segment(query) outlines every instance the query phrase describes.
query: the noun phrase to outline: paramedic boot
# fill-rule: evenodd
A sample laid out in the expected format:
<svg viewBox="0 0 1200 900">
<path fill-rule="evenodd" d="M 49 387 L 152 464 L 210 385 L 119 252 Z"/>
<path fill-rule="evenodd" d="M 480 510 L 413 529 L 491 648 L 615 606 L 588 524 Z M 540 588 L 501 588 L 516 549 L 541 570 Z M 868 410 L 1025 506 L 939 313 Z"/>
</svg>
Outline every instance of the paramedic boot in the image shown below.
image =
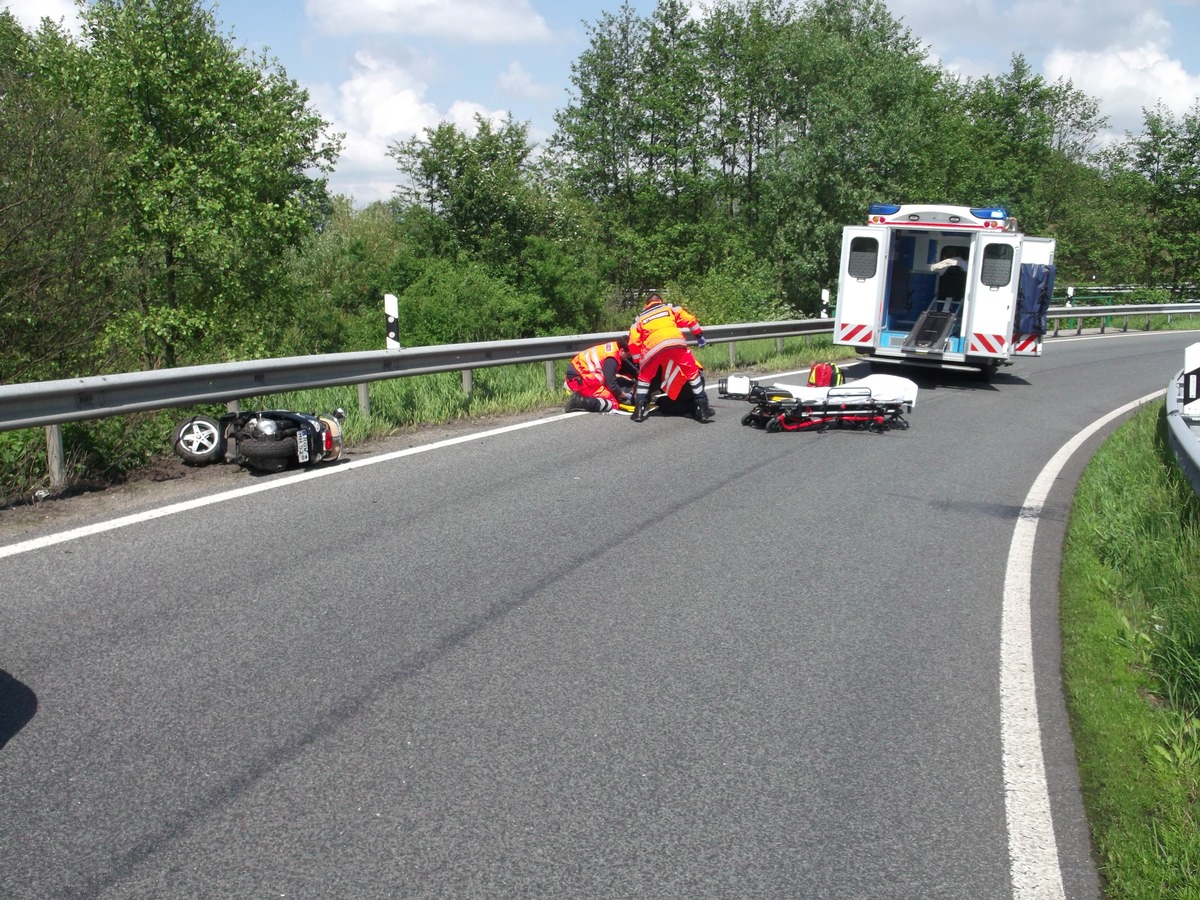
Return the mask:
<svg viewBox="0 0 1200 900">
<path fill-rule="evenodd" d="M 693 416 L 697 422 L 704 423 L 712 419 L 713 415 L 712 411 L 705 393 L 701 393 L 696 396 Z"/>
<path fill-rule="evenodd" d="M 630 420 L 637 423 L 644 422 L 647 418 L 646 407 L 646 397 L 640 395 L 635 398 L 635 407 Z"/>
</svg>

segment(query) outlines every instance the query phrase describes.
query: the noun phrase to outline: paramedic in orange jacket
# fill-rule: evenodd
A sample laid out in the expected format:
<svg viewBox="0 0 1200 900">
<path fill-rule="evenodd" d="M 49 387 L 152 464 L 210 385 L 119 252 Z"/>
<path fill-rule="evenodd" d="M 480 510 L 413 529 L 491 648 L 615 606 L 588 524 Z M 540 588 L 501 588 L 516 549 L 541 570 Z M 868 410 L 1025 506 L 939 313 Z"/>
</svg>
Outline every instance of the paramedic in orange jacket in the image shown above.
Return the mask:
<svg viewBox="0 0 1200 900">
<path fill-rule="evenodd" d="M 688 330 L 695 336 L 700 347 L 706 344 L 697 318 L 684 308 L 665 303 L 657 293 L 651 293 L 642 312 L 631 326 L 628 348 L 640 364 L 634 403 L 633 422 L 643 422 L 646 418 L 645 407 L 648 399 L 650 383 L 661 370 L 663 389 L 671 399 L 676 399 L 685 383 L 691 386 L 695 400 L 694 418 L 703 423 L 713 416 L 705 390 L 702 369 L 687 343 L 683 330 Z"/>
<path fill-rule="evenodd" d="M 621 386 L 617 375 L 624 374 L 629 381 L 636 377 L 637 368 L 629 352 L 627 338 L 619 339 L 591 347 L 577 354 L 567 365 L 565 387 L 572 393 L 566 405 L 566 412 L 581 410 L 602 413 L 613 411 L 622 400 L 629 402 L 632 398 L 631 392 Z"/>
</svg>

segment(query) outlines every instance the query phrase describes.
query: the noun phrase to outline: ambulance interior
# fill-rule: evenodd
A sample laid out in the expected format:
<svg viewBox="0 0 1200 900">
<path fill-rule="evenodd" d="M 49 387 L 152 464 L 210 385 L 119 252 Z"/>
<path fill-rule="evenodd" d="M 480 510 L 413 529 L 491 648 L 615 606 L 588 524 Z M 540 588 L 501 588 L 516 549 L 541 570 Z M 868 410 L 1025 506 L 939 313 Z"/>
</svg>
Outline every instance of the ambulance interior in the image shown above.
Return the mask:
<svg viewBox="0 0 1200 900">
<path fill-rule="evenodd" d="M 963 352 L 962 322 L 971 241 L 960 232 L 910 231 L 898 230 L 893 235 L 887 291 L 884 306 L 883 337 L 884 345 L 936 352 Z"/>
</svg>

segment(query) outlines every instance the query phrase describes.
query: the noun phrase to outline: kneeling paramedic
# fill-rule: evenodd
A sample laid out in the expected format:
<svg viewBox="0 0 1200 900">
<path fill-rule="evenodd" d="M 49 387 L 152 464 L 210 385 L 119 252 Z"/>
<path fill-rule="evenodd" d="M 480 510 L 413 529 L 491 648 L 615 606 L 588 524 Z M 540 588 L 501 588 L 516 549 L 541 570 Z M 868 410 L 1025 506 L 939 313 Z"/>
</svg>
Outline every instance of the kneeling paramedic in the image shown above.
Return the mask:
<svg viewBox="0 0 1200 900">
<path fill-rule="evenodd" d="M 629 353 L 628 342 L 624 337 L 585 349 L 577 355 L 567 365 L 565 387 L 572 392 L 566 406 L 566 412 L 581 410 L 600 413 L 612 412 L 622 402 L 632 402 L 631 392 L 621 386 L 618 376 L 622 374 L 631 381 L 636 375 L 637 367 Z"/>
<path fill-rule="evenodd" d="M 695 400 L 694 418 L 702 423 L 713 417 L 705 390 L 702 369 L 687 343 L 683 330 L 688 330 L 696 337 L 698 346 L 703 347 L 706 343 L 697 318 L 684 308 L 665 303 L 657 293 L 651 293 L 643 310 L 630 328 L 629 349 L 640 362 L 632 421 L 644 422 L 651 381 L 661 372 L 663 390 L 671 400 L 676 399 L 685 383 L 691 386 Z"/>
</svg>

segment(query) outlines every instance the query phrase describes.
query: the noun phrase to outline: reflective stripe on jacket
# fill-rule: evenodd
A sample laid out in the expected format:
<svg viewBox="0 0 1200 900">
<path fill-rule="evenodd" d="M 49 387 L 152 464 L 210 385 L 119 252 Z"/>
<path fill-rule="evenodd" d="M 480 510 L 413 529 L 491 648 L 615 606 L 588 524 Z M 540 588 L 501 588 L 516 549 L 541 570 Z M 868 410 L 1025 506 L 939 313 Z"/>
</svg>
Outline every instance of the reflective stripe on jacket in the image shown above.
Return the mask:
<svg viewBox="0 0 1200 900">
<path fill-rule="evenodd" d="M 629 339 L 630 351 L 642 365 L 659 351 L 667 347 L 687 347 L 687 341 L 683 329 L 690 330 L 697 338 L 702 333 L 697 318 L 684 308 L 663 303 L 656 303 L 644 309 L 634 322 L 630 330 Z"/>
</svg>

